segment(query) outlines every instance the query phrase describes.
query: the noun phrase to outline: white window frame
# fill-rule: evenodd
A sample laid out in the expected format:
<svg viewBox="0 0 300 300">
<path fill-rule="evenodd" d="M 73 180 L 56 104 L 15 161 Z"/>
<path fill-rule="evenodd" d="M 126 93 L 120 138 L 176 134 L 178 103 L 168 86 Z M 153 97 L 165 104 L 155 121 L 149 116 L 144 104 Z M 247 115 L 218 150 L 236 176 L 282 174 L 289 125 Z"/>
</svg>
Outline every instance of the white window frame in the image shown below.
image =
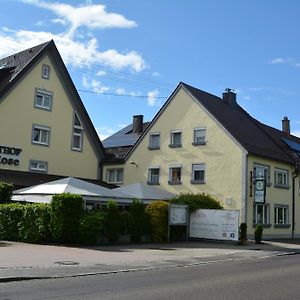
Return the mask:
<svg viewBox="0 0 300 300">
<path fill-rule="evenodd" d="M 277 225 L 288 225 L 289 223 L 289 207 L 286 205 L 276 205 L 275 203 L 274 210 L 274 224 Z M 282 219 L 281 221 L 279 220 L 280 212 L 278 211 L 282 210 Z"/>
<path fill-rule="evenodd" d="M 48 169 L 48 162 L 36 160 L 30 160 L 29 165 L 29 170 L 32 172 L 36 172 L 47 173 Z M 33 164 L 35 164 L 38 166 L 33 166 Z"/>
<path fill-rule="evenodd" d="M 194 184 L 204 184 L 206 179 L 206 164 L 204 163 L 195 163 L 197 164 L 192 164 L 192 174 L 191 183 Z M 203 171 L 203 180 L 199 180 L 195 179 L 195 172 L 197 172 L 198 171 Z"/>
<path fill-rule="evenodd" d="M 50 111 L 52 110 L 53 97 L 53 93 L 50 92 L 45 90 L 36 89 L 35 94 L 34 104 L 35 108 L 42 109 Z M 42 97 L 42 104 L 39 104 L 38 101 L 38 96 Z M 46 105 L 46 97 L 49 97 L 49 105 Z"/>
<path fill-rule="evenodd" d="M 47 79 L 49 79 L 50 75 L 50 66 L 45 64 L 43 64 L 42 67 L 42 78 Z"/>
<path fill-rule="evenodd" d="M 269 204 L 254 204 L 253 207 L 253 223 L 256 224 L 269 225 L 270 223 L 270 208 Z M 259 207 L 262 207 L 262 216 L 259 216 Z"/>
<path fill-rule="evenodd" d="M 50 137 L 51 131 L 50 127 L 39 125 L 34 124 L 32 130 L 32 143 L 37 145 L 48 146 L 50 145 Z M 39 132 L 38 137 L 38 141 L 34 140 L 35 136 L 35 131 L 38 130 Z M 42 141 L 43 133 L 46 133 L 46 142 Z"/>
<path fill-rule="evenodd" d="M 148 179 L 147 183 L 150 185 L 159 185 L 160 181 L 160 167 L 149 167 L 148 170 Z M 159 172 L 158 173 L 158 174 L 153 175 L 152 173 L 154 170 Z"/>
<path fill-rule="evenodd" d="M 78 112 L 74 112 L 73 123 L 72 141 L 72 150 L 75 151 L 82 151 L 83 149 L 83 128 L 82 123 L 77 113 Z M 75 138 L 79 138 L 79 147 L 76 147 L 75 144 Z M 80 124 L 76 124 L 76 117 L 79 123 Z"/>
<path fill-rule="evenodd" d="M 269 186 L 271 185 L 271 171 L 270 166 L 258 163 L 256 163 L 254 164 L 253 173 L 253 177 L 254 181 L 256 179 L 257 169 L 261 169 L 265 170 L 265 175 L 266 185 Z M 259 175 L 258 177 L 260 177 Z"/>
<path fill-rule="evenodd" d="M 193 143 L 191 143 L 195 146 L 201 145 L 205 145 L 206 143 L 206 128 L 194 128 L 193 135 Z M 197 137 L 197 132 L 200 132 L 201 133 L 199 137 Z M 198 139 L 199 138 L 199 141 Z"/>
<path fill-rule="evenodd" d="M 182 182 L 182 169 L 183 169 L 181 164 L 177 164 L 179 165 L 173 165 L 169 166 L 169 179 L 168 183 L 171 185 L 181 184 Z M 175 169 L 179 169 L 180 171 L 179 176 L 180 174 L 179 179 L 174 180 L 172 174 L 172 170 Z"/>
<path fill-rule="evenodd" d="M 150 133 L 149 136 L 149 145 L 148 149 L 151 150 L 160 149 L 160 133 Z M 158 145 L 156 145 L 153 143 L 153 139 L 154 137 L 158 137 Z"/>
<path fill-rule="evenodd" d="M 182 147 L 182 131 L 180 130 L 172 130 L 170 134 L 170 148 L 177 148 Z M 180 134 L 180 142 L 179 144 L 175 144 L 174 142 L 175 138 L 174 140 L 175 135 L 178 135 L 176 134 Z"/>
<path fill-rule="evenodd" d="M 109 183 L 118 184 L 123 184 L 124 176 L 124 169 L 122 168 L 110 168 L 106 170 L 106 176 L 107 180 L 105 180 Z M 109 180 L 111 179 L 110 174 L 112 171 L 113 173 L 113 180 Z M 121 172 L 121 180 L 119 177 L 119 172 Z"/>
<path fill-rule="evenodd" d="M 274 186 L 278 188 L 289 188 L 289 171 L 285 169 L 275 168 L 274 171 Z M 285 182 L 281 183 L 279 182 L 280 178 L 280 174 L 282 176 L 282 180 Z"/>
</svg>

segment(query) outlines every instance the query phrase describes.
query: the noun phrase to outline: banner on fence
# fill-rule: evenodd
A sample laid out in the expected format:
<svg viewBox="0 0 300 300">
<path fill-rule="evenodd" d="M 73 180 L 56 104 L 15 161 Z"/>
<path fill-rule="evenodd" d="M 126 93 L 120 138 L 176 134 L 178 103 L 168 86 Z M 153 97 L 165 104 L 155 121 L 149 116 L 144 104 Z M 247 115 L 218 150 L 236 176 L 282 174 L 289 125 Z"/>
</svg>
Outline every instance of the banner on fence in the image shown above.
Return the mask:
<svg viewBox="0 0 300 300">
<path fill-rule="evenodd" d="M 237 241 L 239 237 L 239 211 L 235 210 L 220 210 L 204 209 L 200 209 L 190 214 L 190 232 L 189 236 L 192 238 L 200 238 L 222 240 L 230 240 Z"/>
</svg>

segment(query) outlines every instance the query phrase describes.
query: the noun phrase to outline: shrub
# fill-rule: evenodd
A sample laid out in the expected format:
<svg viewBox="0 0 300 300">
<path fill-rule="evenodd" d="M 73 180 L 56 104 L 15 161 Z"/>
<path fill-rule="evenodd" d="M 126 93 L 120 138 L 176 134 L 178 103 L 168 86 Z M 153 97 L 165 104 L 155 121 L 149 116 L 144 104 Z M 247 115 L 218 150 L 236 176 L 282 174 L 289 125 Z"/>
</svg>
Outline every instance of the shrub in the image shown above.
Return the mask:
<svg viewBox="0 0 300 300">
<path fill-rule="evenodd" d="M 19 235 L 19 232 L 20 222 L 22 219 L 23 212 L 22 211 L 22 205 L 13 203 L 11 204 L 4 204 L 0 205 L 0 240 L 20 241 Z"/>
<path fill-rule="evenodd" d="M 22 206 L 22 218 L 19 224 L 19 234 L 20 240 L 25 242 L 36 243 L 43 242 L 51 240 L 51 231 L 50 227 L 51 213 L 51 209 L 50 205 L 46 204 L 27 204 Z"/>
<path fill-rule="evenodd" d="M 45 204 L 28 204 L 24 205 L 12 203 L 13 204 L 8 204 L 0 205 L 0 239 L 3 239 L 15 241 L 19 241 L 36 243 L 40 242 L 49 241 L 51 238 L 50 227 L 51 209 L 49 205 Z"/>
<path fill-rule="evenodd" d="M 3 182 L 0 182 L 0 203 L 2 203 L 9 202 L 11 199 L 13 188 L 13 186 L 14 185 Z"/>
<path fill-rule="evenodd" d="M 263 228 L 262 224 L 257 224 L 256 227 L 254 235 L 255 235 L 255 243 L 260 244 L 262 239 L 263 229 Z"/>
<path fill-rule="evenodd" d="M 180 204 L 184 204 L 188 205 L 191 212 L 192 212 L 198 209 L 223 209 L 223 207 L 219 201 L 215 199 L 210 195 L 203 193 L 196 194 L 188 193 L 181 193 L 175 198 L 171 200 L 171 202 Z"/>
<path fill-rule="evenodd" d="M 136 199 L 134 199 L 129 208 L 130 214 L 130 219 L 129 228 L 131 236 L 131 242 L 141 242 L 142 236 L 144 233 L 145 235 L 147 221 L 147 217 L 145 213 L 145 208 L 144 204 L 140 201 Z"/>
<path fill-rule="evenodd" d="M 120 234 L 121 222 L 120 213 L 118 207 L 116 203 L 112 201 L 108 201 L 107 206 L 105 228 L 106 235 L 109 242 L 114 243 L 118 242 L 119 234 Z"/>
<path fill-rule="evenodd" d="M 97 244 L 102 237 L 103 239 L 104 233 L 104 223 L 106 218 L 106 214 L 105 213 L 98 210 L 97 211 L 87 212 L 85 212 L 84 216 L 81 218 L 80 223 L 79 232 L 80 242 L 86 244 Z"/>
<path fill-rule="evenodd" d="M 66 193 L 53 196 L 51 203 L 52 213 L 52 220 L 51 224 L 53 233 L 54 241 L 66 243 L 73 243 L 79 241 L 79 232 L 80 220 L 83 214 L 83 200 L 81 196 L 67 193 Z"/>
<path fill-rule="evenodd" d="M 146 213 L 149 219 L 150 229 L 151 238 L 153 242 L 163 242 L 167 240 L 168 215 L 168 203 L 163 201 L 154 201 L 146 207 Z"/>
</svg>

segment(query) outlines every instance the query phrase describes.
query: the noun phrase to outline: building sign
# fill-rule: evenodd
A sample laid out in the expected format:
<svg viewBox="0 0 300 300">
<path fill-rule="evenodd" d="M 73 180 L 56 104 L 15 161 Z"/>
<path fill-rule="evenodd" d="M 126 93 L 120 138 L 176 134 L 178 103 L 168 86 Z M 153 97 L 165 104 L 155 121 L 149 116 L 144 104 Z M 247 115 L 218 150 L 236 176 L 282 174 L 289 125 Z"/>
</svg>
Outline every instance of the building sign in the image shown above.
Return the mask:
<svg viewBox="0 0 300 300">
<path fill-rule="evenodd" d="M 265 203 L 266 188 L 265 179 L 263 178 L 256 178 L 255 181 L 254 198 L 254 202 L 257 203 Z"/>
<path fill-rule="evenodd" d="M 188 206 L 186 205 L 170 204 L 169 210 L 170 208 L 169 215 L 169 224 L 172 225 L 187 225 L 188 219 Z"/>
<path fill-rule="evenodd" d="M 20 164 L 20 154 L 22 151 L 22 149 L 13 147 L 11 147 L 0 145 L 0 168 L 2 164 L 3 165 L 19 166 Z"/>
<path fill-rule="evenodd" d="M 193 238 L 200 238 L 220 240 L 230 240 L 237 241 L 239 237 L 239 210 L 224 210 L 202 209 L 198 209 L 190 215 L 190 232 L 189 236 Z"/>
</svg>

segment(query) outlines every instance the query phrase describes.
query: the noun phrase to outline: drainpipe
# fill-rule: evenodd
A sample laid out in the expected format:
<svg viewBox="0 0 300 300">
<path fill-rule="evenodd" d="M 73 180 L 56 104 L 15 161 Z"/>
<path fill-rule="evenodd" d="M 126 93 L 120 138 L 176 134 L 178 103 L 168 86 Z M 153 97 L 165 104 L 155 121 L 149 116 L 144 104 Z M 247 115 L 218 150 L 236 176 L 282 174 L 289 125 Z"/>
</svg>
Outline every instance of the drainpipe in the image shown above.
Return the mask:
<svg viewBox="0 0 300 300">
<path fill-rule="evenodd" d="M 298 176 L 298 167 L 296 164 L 295 170 L 295 174 L 294 172 L 292 179 L 293 177 L 292 184 L 292 239 L 294 239 L 295 222 L 295 191 L 296 187 L 295 184 L 295 180 Z"/>
</svg>

